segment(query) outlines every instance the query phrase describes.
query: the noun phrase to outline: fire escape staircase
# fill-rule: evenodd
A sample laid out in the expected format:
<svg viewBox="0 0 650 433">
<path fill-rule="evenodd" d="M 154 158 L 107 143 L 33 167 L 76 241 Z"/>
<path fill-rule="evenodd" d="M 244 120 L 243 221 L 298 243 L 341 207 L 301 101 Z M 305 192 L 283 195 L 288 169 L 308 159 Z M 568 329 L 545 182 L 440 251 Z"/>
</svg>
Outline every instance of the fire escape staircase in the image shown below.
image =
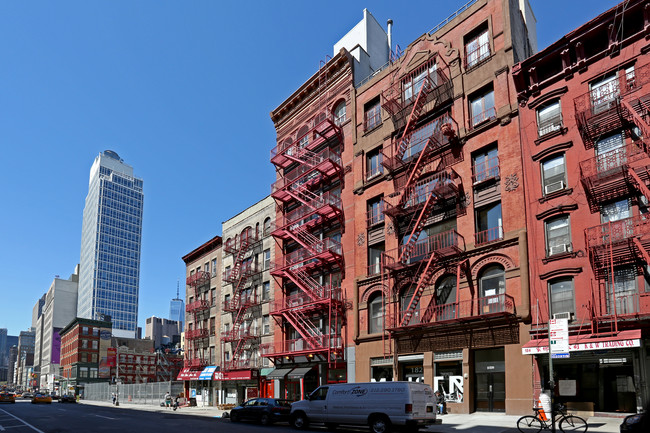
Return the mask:
<svg viewBox="0 0 650 433">
<path fill-rule="evenodd" d="M 320 284 L 311 276 L 307 272 L 300 268 L 293 270 L 288 270 L 286 273 L 287 277 L 314 301 L 320 301 L 324 296 L 325 288 Z"/>
<path fill-rule="evenodd" d="M 294 327 L 307 343 L 309 349 L 318 350 L 326 348 L 323 344 L 324 340 L 322 331 L 315 326 L 305 315 L 301 309 L 289 309 L 283 313 L 284 318 Z"/>
<path fill-rule="evenodd" d="M 293 184 L 288 187 L 287 192 L 289 195 L 304 205 L 307 206 L 313 210 L 317 210 L 316 209 L 313 204 L 322 197 L 308 189 L 305 185 L 299 184 Z"/>
<path fill-rule="evenodd" d="M 631 102 L 626 98 L 621 98 L 620 103 L 621 105 L 629 114 L 631 116 L 634 123 L 641 131 L 644 138 L 650 138 L 650 127 L 640 112 L 645 113 L 646 118 L 650 110 L 650 107 L 648 107 L 648 103 L 641 100 L 641 99 Z"/>
</svg>

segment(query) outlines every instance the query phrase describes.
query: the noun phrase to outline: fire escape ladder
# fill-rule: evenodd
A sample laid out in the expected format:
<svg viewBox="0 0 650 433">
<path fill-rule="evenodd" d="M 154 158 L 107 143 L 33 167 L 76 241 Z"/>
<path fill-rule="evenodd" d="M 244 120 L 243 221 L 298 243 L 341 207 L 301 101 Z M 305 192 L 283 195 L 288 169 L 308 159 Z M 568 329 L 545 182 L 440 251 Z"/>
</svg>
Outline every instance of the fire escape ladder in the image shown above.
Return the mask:
<svg viewBox="0 0 650 433">
<path fill-rule="evenodd" d="M 290 270 L 286 273 L 289 279 L 293 282 L 306 294 L 313 300 L 316 301 L 322 299 L 324 295 L 324 288 L 312 277 L 305 271 L 301 269 Z"/>
<path fill-rule="evenodd" d="M 639 251 L 642 255 L 646 263 L 646 265 L 650 265 L 650 254 L 643 246 L 639 238 L 635 236 L 632 240 L 635 245 Z"/>
<path fill-rule="evenodd" d="M 621 104 L 629 113 L 631 115 L 635 125 L 641 129 L 643 137 L 646 138 L 650 137 L 650 129 L 648 123 L 644 120 L 642 116 L 631 104 L 627 99 L 621 98 Z M 644 108 L 639 104 L 640 108 Z"/>
<path fill-rule="evenodd" d="M 411 135 L 415 127 L 415 125 L 421 114 L 426 101 L 426 97 L 431 89 L 431 84 L 429 80 L 425 79 L 422 84 L 412 108 L 402 135 L 398 142 L 396 152 L 396 159 L 401 160 L 410 142 Z"/>
<path fill-rule="evenodd" d="M 288 232 L 289 236 L 302 246 L 314 254 L 320 253 L 322 251 L 318 251 L 318 244 L 321 240 L 309 232 L 307 227 L 303 226 L 299 226 L 299 227 L 293 230 Z"/>
<path fill-rule="evenodd" d="M 433 276 L 435 268 L 433 265 L 437 256 L 435 253 L 431 253 L 428 259 L 425 267 L 419 278 L 414 292 L 401 320 L 400 326 L 407 326 L 412 318 L 415 311 L 419 304 L 419 301 L 422 296 L 425 287 L 429 285 L 430 281 Z M 430 303 L 424 316 L 432 315 L 433 310 L 429 312 Z"/>
<path fill-rule="evenodd" d="M 319 349 L 323 347 L 321 343 L 323 335 L 321 331 L 310 323 L 301 311 L 296 309 L 288 310 L 284 315 L 289 322 L 304 339 L 309 347 L 312 349 Z"/>
<path fill-rule="evenodd" d="M 312 202 L 320 198 L 319 195 L 311 191 L 303 185 L 295 183 L 289 186 L 287 192 L 289 195 L 303 204 L 313 209 L 314 209 Z"/>
<path fill-rule="evenodd" d="M 398 261 L 404 263 L 408 261 L 414 249 L 419 236 L 423 229 L 427 219 L 431 212 L 436 201 L 436 195 L 431 191 L 427 196 L 427 197 L 423 207 L 419 214 L 406 243 L 403 247 L 399 257 Z M 415 188 L 413 192 L 415 195 Z"/>
<path fill-rule="evenodd" d="M 635 171 L 633 168 L 629 167 L 628 172 L 631 177 L 634 181 L 637 187 L 642 194 L 650 201 L 650 190 L 645 183 L 639 176 Z"/>
<path fill-rule="evenodd" d="M 245 255 L 248 249 L 248 240 L 245 238 L 240 241 L 240 246 L 234 259 L 233 269 L 231 270 L 231 274 L 233 278 L 239 278 L 241 273 L 241 268 L 243 264 L 244 259 L 244 255 Z"/>
<path fill-rule="evenodd" d="M 285 155 L 288 158 L 300 164 L 305 165 L 313 169 L 315 167 L 316 167 L 326 159 L 323 156 L 316 153 L 305 148 L 301 148 L 294 146 L 292 152 L 286 152 Z"/>
</svg>

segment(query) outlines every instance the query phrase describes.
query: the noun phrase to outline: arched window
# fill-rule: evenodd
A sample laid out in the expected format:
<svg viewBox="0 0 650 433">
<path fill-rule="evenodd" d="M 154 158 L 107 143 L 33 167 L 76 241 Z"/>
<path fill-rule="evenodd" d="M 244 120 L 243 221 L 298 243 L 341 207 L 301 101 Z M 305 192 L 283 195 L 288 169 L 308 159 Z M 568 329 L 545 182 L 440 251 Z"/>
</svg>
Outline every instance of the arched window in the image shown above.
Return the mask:
<svg viewBox="0 0 650 433">
<path fill-rule="evenodd" d="M 438 306 L 436 310 L 437 314 L 432 320 L 450 320 L 456 318 L 456 300 L 457 292 L 456 276 L 447 274 L 438 279 L 435 287 L 436 305 Z"/>
<path fill-rule="evenodd" d="M 298 131 L 297 136 L 297 140 L 298 142 L 296 147 L 299 149 L 306 147 L 309 143 L 309 133 L 308 135 L 309 128 L 305 125 L 303 125 Z"/>
<path fill-rule="evenodd" d="M 263 230 L 264 236 L 268 236 L 270 234 L 271 230 L 271 218 L 269 217 L 265 219 L 263 225 Z"/>
<path fill-rule="evenodd" d="M 371 334 L 383 332 L 384 320 L 384 309 L 383 300 L 381 292 L 375 292 L 370 298 L 368 304 L 368 333 Z"/>
<path fill-rule="evenodd" d="M 253 238 L 253 234 L 254 235 L 252 227 L 249 226 L 244 229 L 241 234 L 241 240 L 242 244 L 245 242 L 249 242 L 254 239 Z"/>
<path fill-rule="evenodd" d="M 400 300 L 400 316 L 399 321 L 403 320 L 404 316 L 409 309 L 409 305 L 414 294 L 416 289 L 416 284 L 411 284 L 408 288 L 403 291 Z M 410 325 L 419 323 L 420 317 L 419 302 L 419 298 L 412 311 L 413 313 L 408 323 Z"/>
<path fill-rule="evenodd" d="M 487 267 L 482 271 L 479 277 L 479 286 L 481 299 L 479 303 L 480 313 L 483 314 L 503 311 L 505 304 L 503 297 L 506 291 L 505 280 L 505 271 L 502 265 L 495 264 Z"/>
<path fill-rule="evenodd" d="M 335 107 L 334 112 L 334 121 L 336 125 L 340 125 L 346 121 L 346 106 L 345 101 L 342 101 Z"/>
</svg>

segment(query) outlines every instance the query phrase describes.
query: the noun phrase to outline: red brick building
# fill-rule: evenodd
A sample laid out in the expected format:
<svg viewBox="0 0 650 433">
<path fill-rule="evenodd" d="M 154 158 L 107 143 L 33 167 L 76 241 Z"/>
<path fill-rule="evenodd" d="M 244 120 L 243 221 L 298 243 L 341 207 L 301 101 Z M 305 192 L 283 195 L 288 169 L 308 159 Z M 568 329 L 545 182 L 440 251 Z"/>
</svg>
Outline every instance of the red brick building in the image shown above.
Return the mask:
<svg viewBox="0 0 650 433">
<path fill-rule="evenodd" d="M 650 159 L 648 155 L 650 74 L 649 56 L 650 10 L 647 1 L 629 1 L 610 9 L 516 66 L 513 75 L 520 104 L 522 154 L 524 162 L 531 281 L 532 339 L 522 351 L 534 359 L 536 391 L 549 382 L 547 326 L 550 312 L 552 318 L 568 320 L 569 342 L 568 358 L 553 360 L 556 398 L 590 411 L 634 411 L 650 400 L 647 384 L 648 358 L 645 347 L 650 316 L 650 294 L 648 282 L 650 258 L 648 215 Z"/>
<path fill-rule="evenodd" d="M 534 21 L 527 2 L 495 1 L 473 1 L 392 58 L 388 66 L 356 89 L 354 161 L 352 170 L 354 186 L 354 218 L 349 220 L 346 202 L 346 233 L 354 230 L 354 273 L 352 326 L 356 381 L 408 380 L 429 383 L 446 394 L 449 412 L 493 411 L 511 413 L 530 413 L 532 395 L 531 372 L 531 362 L 520 354 L 522 345 L 528 341 L 529 306 L 528 267 L 522 161 L 520 155 L 518 105 L 510 71 L 513 64 L 529 56 L 535 50 Z"/>
</svg>

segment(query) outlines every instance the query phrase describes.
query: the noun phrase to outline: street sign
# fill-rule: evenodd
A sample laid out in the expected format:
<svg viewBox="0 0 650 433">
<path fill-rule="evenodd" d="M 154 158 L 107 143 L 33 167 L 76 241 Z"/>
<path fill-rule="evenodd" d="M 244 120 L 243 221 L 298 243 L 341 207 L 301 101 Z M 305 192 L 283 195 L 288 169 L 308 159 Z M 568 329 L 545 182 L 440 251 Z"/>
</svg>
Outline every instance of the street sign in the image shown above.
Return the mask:
<svg viewBox="0 0 650 433">
<path fill-rule="evenodd" d="M 553 353 L 552 352 L 551 357 L 555 359 L 561 358 L 559 359 L 566 358 L 570 358 L 570 353 L 566 352 L 568 353 Z"/>
<path fill-rule="evenodd" d="M 549 322 L 549 337 L 551 354 L 562 353 L 568 353 L 569 351 L 568 319 L 551 319 Z"/>
</svg>

